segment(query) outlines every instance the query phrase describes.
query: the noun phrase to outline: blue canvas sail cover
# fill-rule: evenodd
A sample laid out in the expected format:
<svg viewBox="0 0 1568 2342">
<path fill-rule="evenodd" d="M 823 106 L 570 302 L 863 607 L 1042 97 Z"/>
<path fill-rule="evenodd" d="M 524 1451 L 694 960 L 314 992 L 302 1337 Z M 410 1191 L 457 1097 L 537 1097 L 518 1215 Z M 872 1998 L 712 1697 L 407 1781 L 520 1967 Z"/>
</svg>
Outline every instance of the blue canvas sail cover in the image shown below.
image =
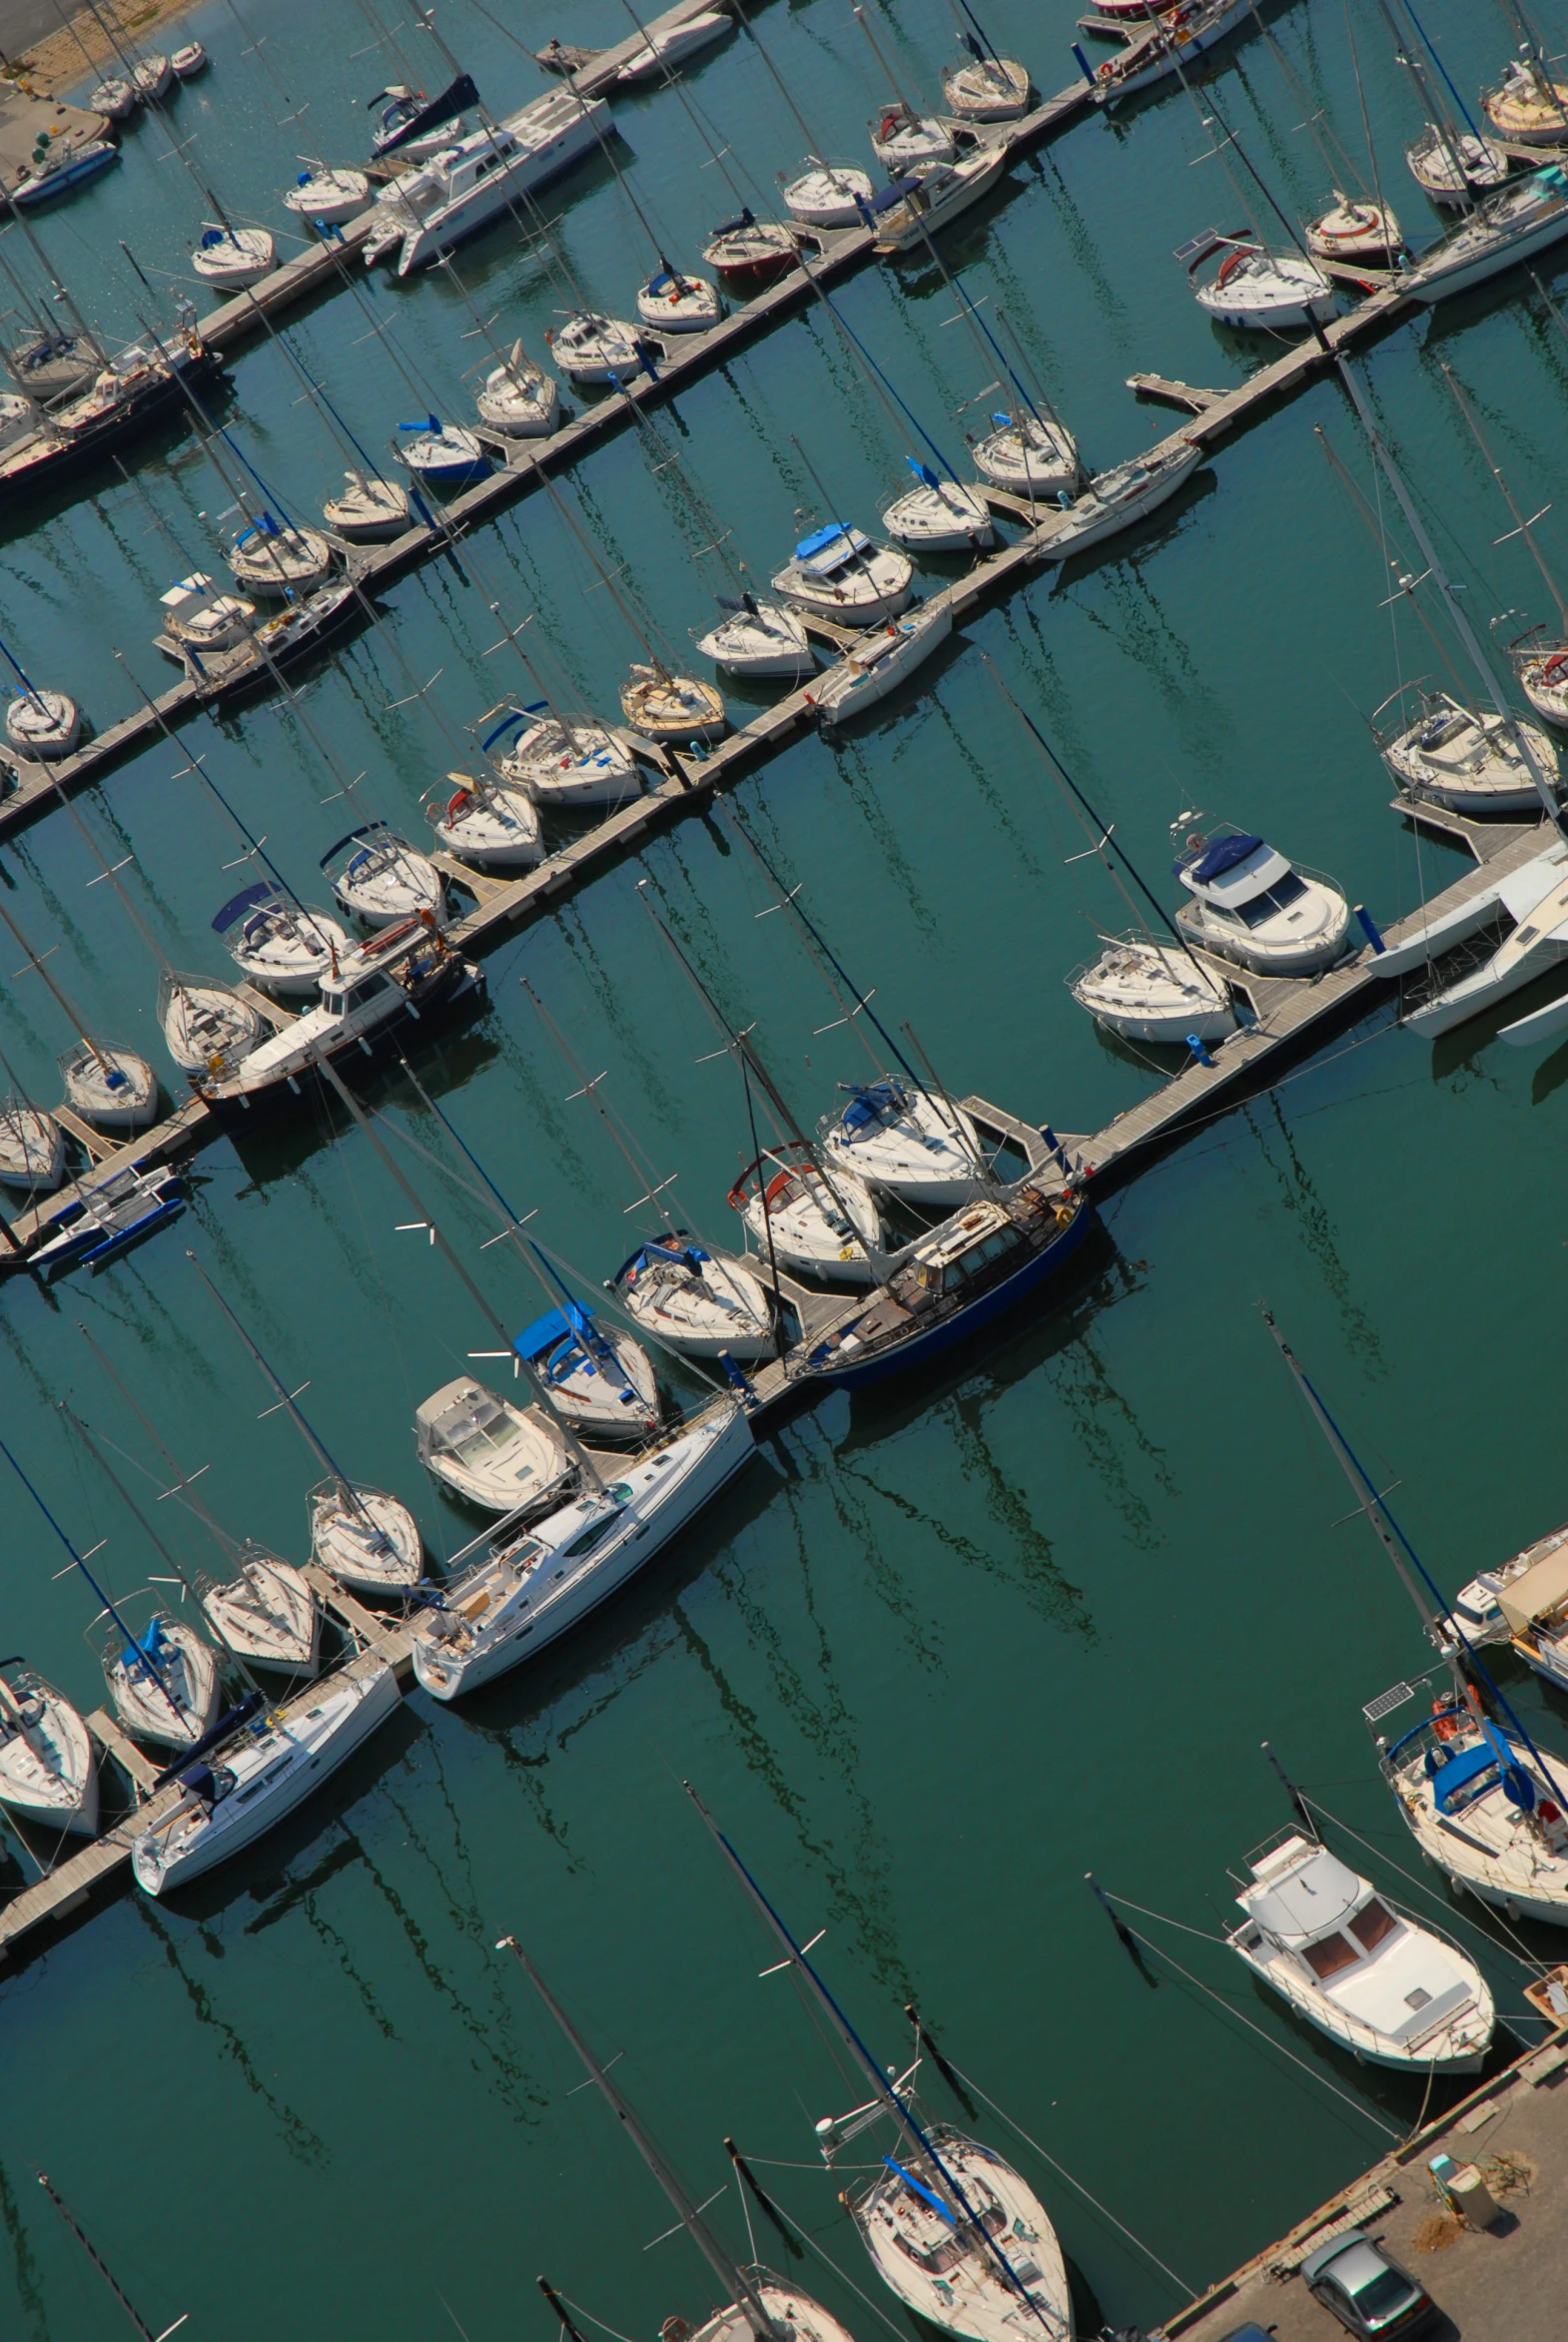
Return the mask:
<svg viewBox="0 0 1568 2342">
<path fill-rule="evenodd" d="M 243 890 L 222 907 L 211 923 L 214 931 L 221 934 L 251 911 L 265 902 L 278 901 L 281 891 L 276 881 L 265 880 L 254 883 Z"/>
<path fill-rule="evenodd" d="M 1429 1768 L 1436 1808 L 1441 1815 L 1454 1814 L 1458 1802 L 1495 1767 L 1506 1797 L 1523 1811 L 1532 1811 L 1536 1800 L 1535 1784 L 1519 1763 L 1516 1753 L 1495 1725 L 1483 1722 L 1481 1741 Z"/>
<path fill-rule="evenodd" d="M 882 1081 L 865 1087 L 855 1093 L 840 1116 L 842 1127 L 849 1131 L 859 1130 L 879 1121 L 887 1114 L 901 1112 L 906 1102 L 905 1095 L 899 1085 L 890 1081 Z"/>
<path fill-rule="evenodd" d="M 1244 833 L 1212 840 L 1192 859 L 1178 858 L 1173 867 L 1177 876 L 1183 875 L 1196 883 L 1208 883 L 1234 868 L 1263 846 L 1264 841 L 1256 835 Z"/>
<path fill-rule="evenodd" d="M 477 103 L 478 94 L 472 78 L 465 73 L 455 79 L 444 92 L 412 113 L 392 136 L 379 140 L 379 152 L 391 153 L 415 138 L 466 111 Z"/>
<path fill-rule="evenodd" d="M 951 2226 L 957 2226 L 955 2215 L 941 2197 L 925 2184 L 912 2172 L 886 2152 L 883 2156 L 884 2163 L 904 2181 L 907 2186 Z"/>
<path fill-rule="evenodd" d="M 596 1330 L 590 1312 L 578 1302 L 568 1301 L 564 1308 L 552 1308 L 525 1326 L 514 1338 L 513 1347 L 522 1358 L 531 1361 L 544 1354 L 567 1336 L 577 1339 L 589 1337 Z"/>
</svg>

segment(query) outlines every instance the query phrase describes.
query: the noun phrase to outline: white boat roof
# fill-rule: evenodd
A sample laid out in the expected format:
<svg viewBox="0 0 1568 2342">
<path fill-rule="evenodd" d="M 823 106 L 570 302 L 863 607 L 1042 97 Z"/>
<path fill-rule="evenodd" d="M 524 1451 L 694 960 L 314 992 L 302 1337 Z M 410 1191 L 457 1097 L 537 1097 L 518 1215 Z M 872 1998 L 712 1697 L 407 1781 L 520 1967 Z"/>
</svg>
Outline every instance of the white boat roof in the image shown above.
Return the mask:
<svg viewBox="0 0 1568 2342">
<path fill-rule="evenodd" d="M 1534 1620 L 1555 1609 L 1568 1598 L 1568 1548 L 1562 1548 L 1536 1563 L 1501 1589 L 1498 1596 L 1499 1608 L 1509 1628 L 1516 1633 L 1525 1632 Z"/>
<path fill-rule="evenodd" d="M 1255 1885 L 1236 1898 L 1240 1905 L 1268 1936 L 1283 1946 L 1296 1950 L 1335 1930 L 1370 1895 L 1370 1886 L 1324 1848 L 1308 1848 L 1305 1839 L 1292 1839 L 1268 1860 L 1254 1868 Z"/>
<path fill-rule="evenodd" d="M 1214 838 L 1198 851 L 1177 861 L 1174 872 L 1185 887 L 1199 899 L 1230 908 L 1264 892 L 1289 873 L 1291 866 L 1286 858 L 1260 838 L 1236 835 Z"/>
<path fill-rule="evenodd" d="M 933 1264 L 943 1264 L 961 1255 L 986 1236 L 1001 1230 L 1011 1230 L 1012 1223 L 1006 1210 L 994 1200 L 984 1199 L 969 1206 L 955 1224 L 944 1230 L 933 1240 L 917 1243 L 913 1248 L 916 1256 L 922 1261 Z"/>
</svg>

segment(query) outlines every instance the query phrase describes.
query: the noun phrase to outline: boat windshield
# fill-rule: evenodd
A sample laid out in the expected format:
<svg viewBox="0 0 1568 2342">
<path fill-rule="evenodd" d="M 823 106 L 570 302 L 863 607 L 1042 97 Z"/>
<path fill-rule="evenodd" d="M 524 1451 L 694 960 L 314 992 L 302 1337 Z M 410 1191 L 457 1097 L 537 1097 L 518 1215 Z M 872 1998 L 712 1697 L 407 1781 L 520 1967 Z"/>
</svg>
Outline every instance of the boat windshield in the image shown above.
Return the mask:
<svg viewBox="0 0 1568 2342">
<path fill-rule="evenodd" d="M 1375 1898 L 1349 1922 L 1350 1933 L 1365 1951 L 1370 1951 L 1383 1942 L 1394 1932 L 1397 1925 L 1395 1917 L 1379 1899 Z"/>
<path fill-rule="evenodd" d="M 1233 907 L 1248 928 L 1256 928 L 1304 895 L 1307 886 L 1293 870 L 1286 873 L 1270 887 Z"/>
<path fill-rule="evenodd" d="M 1313 1944 L 1303 1947 L 1301 1955 L 1318 1978 L 1325 1981 L 1355 1964 L 1361 1956 L 1361 1950 L 1342 1934 L 1336 1932 Z"/>
</svg>

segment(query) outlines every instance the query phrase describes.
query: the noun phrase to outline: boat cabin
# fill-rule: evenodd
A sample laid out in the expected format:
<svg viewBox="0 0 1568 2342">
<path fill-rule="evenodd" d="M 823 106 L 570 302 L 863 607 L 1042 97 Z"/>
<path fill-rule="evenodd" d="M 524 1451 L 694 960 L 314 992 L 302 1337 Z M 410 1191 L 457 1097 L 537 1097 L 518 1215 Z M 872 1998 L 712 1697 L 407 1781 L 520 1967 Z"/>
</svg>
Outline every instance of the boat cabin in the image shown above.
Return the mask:
<svg viewBox="0 0 1568 2342">
<path fill-rule="evenodd" d="M 1253 930 L 1297 902 L 1307 893 L 1306 885 L 1286 859 L 1257 836 L 1229 830 L 1209 840 L 1196 840 L 1172 864 L 1175 877 L 1222 923 Z"/>
<path fill-rule="evenodd" d="M 913 1257 L 889 1280 L 902 1299 L 912 1301 L 952 1292 L 975 1281 L 983 1271 L 1018 1251 L 1027 1242 L 1023 1232 L 1003 1205 L 988 1198 L 973 1204 L 937 1235 L 913 1246 Z"/>
<path fill-rule="evenodd" d="M 836 576 L 874 550 L 870 540 L 862 530 L 836 520 L 817 529 L 797 543 L 793 558 L 815 578 L 826 580 Z"/>
<path fill-rule="evenodd" d="M 1332 2001 L 1349 2017 L 1400 2044 L 1425 2037 L 1474 1997 L 1468 1980 L 1454 1977 L 1454 1962 L 1445 1946 L 1406 1925 L 1371 1886 L 1325 1849 L 1295 1832 L 1287 1832 L 1281 1842 L 1251 1862 L 1251 1881 L 1237 1897 L 1247 1923 L 1229 1938 L 1235 1949 L 1261 1968 L 1283 1968 Z"/>
</svg>

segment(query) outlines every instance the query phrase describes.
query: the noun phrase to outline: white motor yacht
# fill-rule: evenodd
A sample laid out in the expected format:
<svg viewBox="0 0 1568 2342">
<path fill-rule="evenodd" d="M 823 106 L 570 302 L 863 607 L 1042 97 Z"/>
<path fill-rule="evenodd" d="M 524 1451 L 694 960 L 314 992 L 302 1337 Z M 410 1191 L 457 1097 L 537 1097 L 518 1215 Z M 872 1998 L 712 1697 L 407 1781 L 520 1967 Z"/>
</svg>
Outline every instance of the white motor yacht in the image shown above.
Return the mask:
<svg viewBox="0 0 1568 2342">
<path fill-rule="evenodd" d="M 1431 1713 L 1390 1745 L 1378 1737 L 1379 1765 L 1423 1857 L 1458 1886 L 1503 1909 L 1512 1922 L 1524 1918 L 1568 1926 L 1568 1761 L 1524 1747 L 1515 1734 L 1450 1697 L 1433 1700 Z M 1513 1607 L 1515 1616 L 1527 1615 L 1528 1594 Z M 1561 1689 L 1568 1677 L 1559 1669 L 1554 1678 Z"/>
<path fill-rule="evenodd" d="M 224 906 L 211 923 L 214 931 L 223 937 L 235 961 L 250 981 L 284 997 L 315 997 L 321 980 L 331 975 L 335 966 L 355 950 L 347 931 L 325 914 L 307 909 L 286 895 L 274 880 L 254 882 Z"/>
<path fill-rule="evenodd" d="M 370 178 L 364 171 L 317 165 L 300 173 L 294 186 L 284 195 L 284 206 L 301 219 L 320 226 L 340 226 L 360 216 L 372 203 Z"/>
<path fill-rule="evenodd" d="M 920 483 L 885 506 L 881 516 L 889 536 L 916 551 L 972 553 L 993 545 L 996 536 L 989 507 L 977 492 L 909 458 Z"/>
<path fill-rule="evenodd" d="M 569 810 L 615 806 L 641 794 L 641 784 L 634 758 L 624 743 L 604 727 L 593 724 L 569 724 L 550 715 L 528 723 L 539 710 L 513 711 L 526 725 L 510 751 L 499 760 L 500 775 L 522 787 L 537 805 Z"/>
<path fill-rule="evenodd" d="M 1483 199 L 1449 234 L 1425 252 L 1401 278 L 1401 290 L 1426 305 L 1464 291 L 1531 258 L 1568 233 L 1568 179 L 1554 162 Z"/>
<path fill-rule="evenodd" d="M 170 1054 L 182 1074 L 213 1074 L 236 1067 L 261 1040 L 264 1028 L 261 1014 L 230 986 L 209 978 L 181 975 L 169 969 L 161 975 L 158 996 L 158 1016 Z"/>
<path fill-rule="evenodd" d="M 416 1450 L 421 1464 L 447 1488 L 479 1508 L 506 1515 L 547 1503 L 573 1480 L 577 1466 L 554 1418 L 538 1405 L 520 1407 L 461 1375 L 436 1390 L 417 1407 L 414 1417 Z"/>
<path fill-rule="evenodd" d="M 379 193 L 375 208 L 378 219 L 363 250 L 367 266 L 395 254 L 398 277 L 434 260 L 505 211 L 527 222 L 534 217 L 529 195 L 570 164 L 595 149 L 609 110 L 602 99 L 584 99 L 571 87 L 548 91 L 499 123 L 453 138 L 450 128 L 415 170 L 394 180 Z"/>
<path fill-rule="evenodd" d="M 794 612 L 755 600 L 748 592 L 736 597 L 716 597 L 727 615 L 695 642 L 696 649 L 725 671 L 739 677 L 797 679 L 815 672 L 816 661 L 804 626 Z"/>
<path fill-rule="evenodd" d="M 1103 1027 L 1127 1039 L 1160 1045 L 1183 1046 L 1193 1039 L 1207 1044 L 1235 1031 L 1238 1021 L 1225 988 L 1188 953 L 1173 945 L 1133 938 L 1108 942 L 1100 958 L 1068 979 L 1073 998 Z"/>
<path fill-rule="evenodd" d="M 1484 892 L 1473 908 L 1479 918 L 1505 913 L 1514 923 L 1490 958 L 1402 1019 L 1408 1028 L 1432 1039 L 1483 1013 L 1568 957 L 1568 846 L 1560 840 Z M 1523 1047 L 1552 1036 L 1562 1004 L 1557 1004 L 1502 1030 L 1501 1039 Z"/>
<path fill-rule="evenodd" d="M 803 1270 L 833 1283 L 869 1285 L 877 1275 L 873 1255 L 881 1256 L 886 1238 L 880 1211 L 868 1187 L 857 1177 L 835 1167 L 829 1174 L 818 1167 L 810 1148 L 794 1142 L 778 1147 L 749 1166 L 732 1186 L 727 1200 L 741 1215 L 756 1251 L 759 1272 L 766 1274 L 773 1259 L 790 1271 Z"/>
<path fill-rule="evenodd" d="M 1526 735 L 1530 753 L 1549 786 L 1558 785 L 1558 752 L 1540 728 L 1497 715 L 1474 713 L 1443 690 L 1422 694 L 1415 721 L 1376 734 L 1384 760 L 1403 793 L 1465 815 L 1538 813 L 1542 802 L 1531 767 L 1515 735 Z"/>
<path fill-rule="evenodd" d="M 414 1672 L 422 1687 L 437 1699 L 450 1700 L 531 1657 L 589 1613 L 664 1547 L 742 1469 L 755 1450 L 750 1421 L 734 1401 L 720 1400 L 656 1447 L 624 1462 L 611 1486 L 584 1494 L 534 1524 L 526 1536 L 491 1551 L 448 1589 L 434 1631 L 419 1635 L 413 1645 Z"/>
<path fill-rule="evenodd" d="M 159 644 L 178 659 L 190 650 L 199 657 L 235 647 L 254 631 L 257 603 L 221 588 L 207 573 L 196 572 L 176 582 L 160 596 L 165 641 Z"/>
<path fill-rule="evenodd" d="M 879 163 L 894 177 L 920 164 L 952 162 L 958 152 L 953 132 L 940 118 L 919 116 L 902 101 L 890 101 L 868 125 L 873 151 Z"/>
<path fill-rule="evenodd" d="M 1174 496 L 1202 461 L 1203 449 L 1186 441 L 1131 459 L 1094 475 L 1084 491 L 1063 507 L 1061 519 L 1042 525 L 1037 557 L 1046 563 L 1064 561 L 1138 523 Z"/>
<path fill-rule="evenodd" d="M 24 1819 L 61 1832 L 96 1836 L 99 1814 L 99 1782 L 92 1743 L 84 1721 L 75 1708 L 31 1669 L 0 1678 L 0 1803 Z"/>
<path fill-rule="evenodd" d="M 882 627 L 866 631 L 843 656 L 824 672 L 808 695 L 824 724 L 842 725 L 888 696 L 952 634 L 953 606 L 946 599 L 927 602 Z"/>
<path fill-rule="evenodd" d="M 973 53 L 965 64 L 945 68 L 942 77 L 944 100 L 949 114 L 970 121 L 984 123 L 1015 120 L 1028 111 L 1033 88 L 1027 67 L 1016 61 Z"/>
<path fill-rule="evenodd" d="M 341 908 L 377 930 L 426 914 L 437 918 L 443 903 L 443 879 L 435 866 L 384 822 L 372 822 L 349 832 L 322 856 L 320 865 Z"/>
<path fill-rule="evenodd" d="M 181 1620 L 154 1614 L 146 1630 L 133 1641 L 124 1643 L 116 1633 L 105 1657 L 105 1674 L 113 1702 L 129 1731 L 161 1746 L 184 1749 L 202 1737 L 216 1717 L 220 1691 L 217 1656 L 213 1648 Z"/>
<path fill-rule="evenodd" d="M 481 421 L 507 438 L 545 435 L 556 427 L 559 413 L 559 390 L 554 381 L 526 356 L 518 339 L 504 360 L 487 373 L 474 401 Z"/>
<path fill-rule="evenodd" d="M 146 1128 L 156 1120 L 158 1109 L 157 1079 L 147 1061 L 129 1050 L 104 1048 L 85 1041 L 80 1046 L 63 1054 L 59 1061 L 67 1102 L 74 1111 L 101 1129 L 132 1131 Z"/>
<path fill-rule="evenodd" d="M 1430 200 L 1441 209 L 1468 209 L 1474 198 L 1494 192 L 1506 182 L 1513 167 L 1511 159 L 1496 142 L 1468 132 L 1457 136 L 1434 124 L 1427 124 L 1419 138 L 1405 150 L 1409 169 Z"/>
<path fill-rule="evenodd" d="M 638 316 L 644 324 L 659 331 L 679 333 L 704 332 L 719 323 L 724 314 L 724 303 L 718 289 L 708 280 L 681 272 L 662 262 L 657 272 L 640 286 L 636 298 Z"/>
<path fill-rule="evenodd" d="M 993 430 L 973 445 L 974 460 L 983 477 L 1002 488 L 1033 498 L 1077 487 L 1083 474 L 1077 444 L 1067 429 L 1045 417 L 1023 410 L 1016 414 L 998 411 L 992 414 Z"/>
<path fill-rule="evenodd" d="M 825 229 L 864 226 L 874 190 L 870 177 L 859 169 L 831 166 L 808 156 L 808 170 L 782 188 L 783 199 L 792 219 Z"/>
<path fill-rule="evenodd" d="M 82 719 L 79 706 L 69 695 L 59 690 L 15 687 L 5 705 L 4 728 L 7 743 L 20 754 L 41 761 L 57 760 L 72 753 L 80 737 Z"/>
<path fill-rule="evenodd" d="M 270 232 L 254 228 L 233 228 L 211 223 L 205 225 L 201 240 L 191 253 L 191 265 L 197 276 L 217 290 L 238 291 L 252 287 L 274 271 L 276 256 L 275 240 Z"/>
<path fill-rule="evenodd" d="M 373 541 L 399 536 L 409 527 L 408 491 L 399 483 L 354 469 L 345 470 L 346 489 L 323 503 L 323 517 L 328 527 L 350 542 Z"/>
<path fill-rule="evenodd" d="M 1303 875 L 1258 836 L 1225 827 L 1208 838 L 1191 836 L 1172 867 L 1187 897 L 1175 914 L 1177 926 L 1192 943 L 1255 972 L 1271 976 L 1304 976 L 1333 965 L 1347 950 L 1351 911 L 1343 892 L 1329 880 Z"/>
<path fill-rule="evenodd" d="M 237 534 L 229 551 L 229 565 L 238 583 L 252 593 L 283 599 L 306 595 L 325 582 L 333 571 L 336 555 L 330 540 L 319 530 L 293 523 L 281 523 L 265 511 Z"/>
<path fill-rule="evenodd" d="M 887 1076 L 853 1090 L 841 1111 L 823 1118 L 819 1128 L 826 1162 L 835 1178 L 842 1172 L 861 1179 L 872 1191 L 931 1208 L 952 1209 L 986 1191 L 987 1159 L 974 1124 L 959 1106 Z"/>
<path fill-rule="evenodd" d="M 299 1569 L 255 1544 L 244 1546 L 235 1575 L 231 1579 L 203 1584 L 199 1590 L 203 1611 L 216 1638 L 244 1662 L 290 1676 L 315 1674 L 319 1656 L 320 1615 L 312 1589 Z"/>
<path fill-rule="evenodd" d="M 1297 1831 L 1287 1831 L 1250 1859 L 1248 1880 L 1236 1899 L 1246 1918 L 1225 1939 L 1250 1969 L 1306 2020 L 1360 2060 L 1421 2076 L 1478 2071 L 1494 2030 L 1495 2010 L 1490 1990 L 1473 1961 L 1438 1936 L 1396 1913 L 1367 1881 Z"/>
<path fill-rule="evenodd" d="M 619 695 L 623 718 L 635 733 L 652 742 L 679 744 L 714 741 L 730 728 L 722 697 L 714 686 L 699 678 L 670 673 L 661 666 L 634 664 Z"/>
<path fill-rule="evenodd" d="M 547 331 L 546 337 L 555 365 L 571 382 L 595 386 L 618 385 L 634 378 L 644 367 L 644 356 L 636 328 L 623 321 L 586 311 L 568 317 L 560 327 Z"/>
<path fill-rule="evenodd" d="M 645 1350 L 629 1333 L 605 1328 L 584 1306 L 573 1302 L 549 1309 L 518 1333 L 512 1345 L 546 1386 L 555 1409 L 583 1438 L 608 1439 L 618 1444 L 638 1443 L 658 1429 L 661 1411 L 654 1368 Z"/>
<path fill-rule="evenodd" d="M 327 1480 L 311 1491 L 308 1506 L 313 1556 L 325 1570 L 352 1591 L 374 1594 L 400 1593 L 417 1583 L 423 1572 L 423 1548 L 412 1512 L 392 1495 L 364 1485 Z"/>
<path fill-rule="evenodd" d="M 544 851 L 538 812 L 530 795 L 523 788 L 493 779 L 454 772 L 447 775 L 445 784 L 425 805 L 438 847 L 456 858 L 485 869 L 515 869 L 538 864 Z"/>
<path fill-rule="evenodd" d="M 875 251 L 885 254 L 924 251 L 930 237 L 967 212 L 990 191 L 1007 168 L 1011 158 L 1006 144 L 985 148 L 954 162 L 925 165 L 875 198 L 871 208 L 877 232 Z"/>
<path fill-rule="evenodd" d="M 55 1117 L 11 1094 L 0 1100 L 0 1184 L 33 1193 L 53 1188 L 59 1184 L 64 1171 L 65 1134 Z"/>
<path fill-rule="evenodd" d="M 1188 262 L 1187 272 L 1197 304 L 1217 323 L 1235 329 L 1282 332 L 1324 322 L 1335 313 L 1335 287 L 1313 260 L 1294 253 L 1275 254 L 1255 244 L 1231 238 L 1216 237 L 1202 240 L 1202 248 L 1194 257 L 1186 247 L 1176 256 Z M 1213 275 L 1199 283 L 1194 272 L 1216 254 L 1222 255 Z"/>
<path fill-rule="evenodd" d="M 772 590 L 799 609 L 846 627 L 870 626 L 897 616 L 910 601 L 913 572 L 908 556 L 873 543 L 860 529 L 835 520 L 809 533 L 797 543 L 792 559 L 771 579 Z"/>
<path fill-rule="evenodd" d="M 687 17 L 673 24 L 661 23 L 643 29 L 638 45 L 616 74 L 616 81 L 624 86 L 665 79 L 677 64 L 716 45 L 735 31 L 735 18 L 725 10 L 709 10 Z"/>
<path fill-rule="evenodd" d="M 725 1354 L 740 1362 L 774 1355 L 778 1347 L 767 1293 L 751 1270 L 735 1261 L 714 1257 L 683 1230 L 671 1230 L 640 1245 L 608 1282 L 634 1323 L 666 1347 L 693 1355 L 713 1357 Z"/>
</svg>

